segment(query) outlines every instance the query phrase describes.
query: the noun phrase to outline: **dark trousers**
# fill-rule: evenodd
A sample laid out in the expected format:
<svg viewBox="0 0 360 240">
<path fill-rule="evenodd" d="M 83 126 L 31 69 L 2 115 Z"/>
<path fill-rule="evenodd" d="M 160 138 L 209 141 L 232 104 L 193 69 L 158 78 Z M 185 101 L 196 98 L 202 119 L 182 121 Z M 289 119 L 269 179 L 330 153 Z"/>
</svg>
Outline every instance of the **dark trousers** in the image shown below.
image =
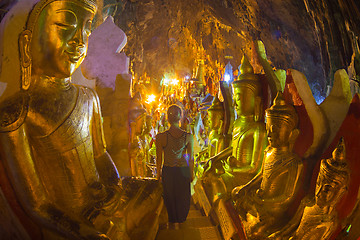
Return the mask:
<svg viewBox="0 0 360 240">
<path fill-rule="evenodd" d="M 164 203 L 167 209 L 169 222 L 172 223 L 180 223 L 185 221 L 187 217 L 189 211 L 191 194 L 190 189 L 190 171 L 189 167 L 172 167 L 164 166 L 162 169 L 162 175 L 163 193 Z"/>
</svg>

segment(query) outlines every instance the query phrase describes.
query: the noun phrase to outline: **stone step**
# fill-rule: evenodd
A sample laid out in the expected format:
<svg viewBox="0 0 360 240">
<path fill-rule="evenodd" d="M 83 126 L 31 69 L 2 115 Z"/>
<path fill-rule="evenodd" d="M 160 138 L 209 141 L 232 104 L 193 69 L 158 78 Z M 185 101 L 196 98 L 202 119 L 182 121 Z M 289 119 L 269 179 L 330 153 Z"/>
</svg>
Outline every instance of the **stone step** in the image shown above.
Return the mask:
<svg viewBox="0 0 360 240">
<path fill-rule="evenodd" d="M 203 217 L 189 218 L 182 224 L 187 228 L 198 228 L 209 227 L 213 226 L 209 218 L 207 217 L 201 216 Z"/>
<path fill-rule="evenodd" d="M 157 235 L 156 240 L 221 240 L 220 234 L 219 233 L 216 227 L 212 226 L 212 227 L 196 228 L 192 228 L 170 229 L 164 229 L 159 231 Z"/>
<path fill-rule="evenodd" d="M 198 210 L 192 205 L 191 205 L 189 213 L 186 221 L 180 225 L 180 229 L 174 229 L 160 228 L 157 235 L 155 240 L 221 240 L 221 236 L 217 228 L 218 227 L 213 226 L 209 218 L 205 216 Z"/>
<path fill-rule="evenodd" d="M 191 210 L 190 209 L 187 219 L 194 218 L 199 218 L 204 217 L 200 211 L 195 209 Z"/>
<path fill-rule="evenodd" d="M 198 229 L 200 233 L 201 239 L 204 240 L 221 240 L 221 238 L 220 234 L 218 230 L 215 226 L 210 226 L 212 227 L 208 227 L 200 228 Z"/>
</svg>

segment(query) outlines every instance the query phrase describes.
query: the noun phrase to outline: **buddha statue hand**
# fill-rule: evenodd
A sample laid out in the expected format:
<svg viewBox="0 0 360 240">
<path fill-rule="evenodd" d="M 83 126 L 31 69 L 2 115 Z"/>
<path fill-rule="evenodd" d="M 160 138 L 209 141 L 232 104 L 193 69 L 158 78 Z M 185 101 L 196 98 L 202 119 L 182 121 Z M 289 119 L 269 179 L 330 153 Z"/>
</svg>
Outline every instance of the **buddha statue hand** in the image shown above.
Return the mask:
<svg viewBox="0 0 360 240">
<path fill-rule="evenodd" d="M 282 231 L 278 231 L 274 233 L 273 233 L 269 236 L 266 238 L 272 240 L 278 240 L 287 239 L 289 238 L 285 238 L 281 232 Z"/>
<path fill-rule="evenodd" d="M 109 238 L 104 234 L 100 234 L 96 236 L 89 236 L 89 238 L 87 239 L 92 240 L 112 240 Z"/>
<path fill-rule="evenodd" d="M 240 206 L 242 206 L 242 202 L 246 199 L 247 199 L 247 190 L 246 192 L 244 186 L 238 186 L 233 189 L 231 193 L 232 200 L 234 201 L 234 206 L 237 211 L 241 217 L 246 219 L 246 213 L 245 209 Z"/>
<path fill-rule="evenodd" d="M 211 171 L 211 168 L 214 157 L 210 158 L 203 166 L 204 172 L 204 174 L 208 174 L 209 171 Z"/>
<path fill-rule="evenodd" d="M 212 158 L 211 158 L 205 163 L 204 168 L 204 174 L 205 176 L 209 174 L 216 175 L 220 175 L 224 173 L 225 173 L 224 166 L 224 162 L 215 157 L 214 157 Z"/>
</svg>

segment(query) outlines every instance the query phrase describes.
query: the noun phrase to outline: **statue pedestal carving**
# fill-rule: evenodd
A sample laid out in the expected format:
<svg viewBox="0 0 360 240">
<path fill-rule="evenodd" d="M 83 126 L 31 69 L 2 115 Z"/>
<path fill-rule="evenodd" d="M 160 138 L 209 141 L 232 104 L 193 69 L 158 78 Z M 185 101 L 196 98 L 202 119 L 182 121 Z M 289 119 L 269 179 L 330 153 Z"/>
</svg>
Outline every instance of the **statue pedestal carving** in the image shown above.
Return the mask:
<svg viewBox="0 0 360 240">
<path fill-rule="evenodd" d="M 195 192 L 196 198 L 200 205 L 203 209 L 207 217 L 209 214 L 211 210 L 211 205 L 208 199 L 204 189 L 201 183 L 202 182 L 197 182 L 195 186 Z"/>
<path fill-rule="evenodd" d="M 229 214 L 227 207 L 226 209 L 225 201 L 222 199 L 221 198 L 216 207 L 215 206 L 215 210 L 217 217 L 218 217 L 222 233 L 225 240 L 230 240 L 236 232 L 237 232 L 232 219 L 230 215 Z"/>
</svg>

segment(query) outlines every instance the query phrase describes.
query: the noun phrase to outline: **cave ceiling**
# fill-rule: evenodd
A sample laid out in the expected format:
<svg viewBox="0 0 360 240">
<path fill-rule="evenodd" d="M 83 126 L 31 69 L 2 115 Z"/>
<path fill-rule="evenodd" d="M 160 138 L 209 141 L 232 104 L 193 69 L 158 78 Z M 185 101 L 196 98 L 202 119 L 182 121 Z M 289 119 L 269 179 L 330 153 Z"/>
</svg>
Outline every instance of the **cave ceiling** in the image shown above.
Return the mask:
<svg viewBox="0 0 360 240">
<path fill-rule="evenodd" d="M 127 34 L 128 42 L 123 51 L 130 57 L 131 69 L 136 79 L 145 75 L 149 76 L 153 85 L 157 85 L 165 74 L 174 73 L 180 77 L 194 74 L 200 57 L 205 60 L 207 75 L 214 78 L 221 78 L 221 70 L 230 61 L 234 70 L 238 67 L 241 59 L 244 54 L 250 58 L 256 72 L 261 72 L 261 68 L 253 56 L 253 40 L 262 40 L 266 48 L 268 59 L 274 68 L 283 69 L 294 68 L 304 73 L 315 96 L 318 100 L 324 97 L 328 85 L 332 85 L 333 73 L 340 68 L 348 68 L 351 62 L 356 43 L 359 43 L 360 1 L 354 0 L 319 0 L 315 1 L 307 0 L 204 0 L 105 0 L 103 5 L 108 6 L 116 24 Z M 17 0 L 0 0 L 0 20 Z"/>
<path fill-rule="evenodd" d="M 234 69 L 238 67 L 244 54 L 252 58 L 253 41 L 259 39 L 263 41 L 267 51 L 268 58 L 274 68 L 286 69 L 293 68 L 302 72 L 307 76 L 309 83 L 316 98 L 320 99 L 324 97 L 327 85 L 331 85 L 334 72 L 340 68 L 347 68 L 350 64 L 356 36 L 360 36 L 357 22 L 360 22 L 359 4 L 352 0 L 322 0 L 318 1 L 302 0 L 269 0 L 265 1 L 237 0 L 124 0 L 114 17 L 117 25 L 124 30 L 128 38 L 128 43 L 125 49 L 126 54 L 131 58 L 133 71 L 137 77 L 147 74 L 154 81 L 161 79 L 166 73 L 174 72 L 181 77 L 187 74 L 193 74 L 199 58 L 203 57 L 209 74 L 215 74 L 230 61 Z M 252 62 L 256 71 L 260 73 L 261 69 L 253 57 Z"/>
</svg>

